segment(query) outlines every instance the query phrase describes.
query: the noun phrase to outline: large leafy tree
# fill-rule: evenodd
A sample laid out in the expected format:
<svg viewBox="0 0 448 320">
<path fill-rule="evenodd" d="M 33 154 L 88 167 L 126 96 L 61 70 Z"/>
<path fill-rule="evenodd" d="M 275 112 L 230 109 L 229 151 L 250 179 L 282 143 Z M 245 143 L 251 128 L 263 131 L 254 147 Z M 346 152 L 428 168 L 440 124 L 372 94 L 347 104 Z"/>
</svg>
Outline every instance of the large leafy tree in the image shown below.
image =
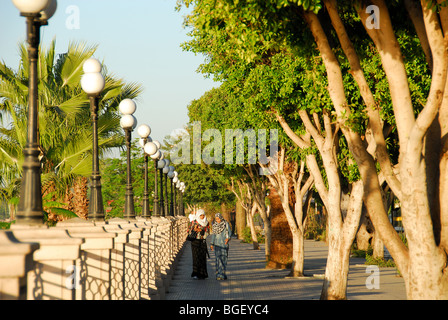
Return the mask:
<svg viewBox="0 0 448 320">
<path fill-rule="evenodd" d="M 55 41 L 46 49 L 40 48 L 38 70 L 39 88 L 39 125 L 38 130 L 41 152 L 39 157 L 42 167 L 42 191 L 44 195 L 51 192 L 58 200 L 67 202 L 67 206 L 83 217 L 87 211 L 87 178 L 91 171 L 92 132 L 88 96 L 81 90 L 80 83 L 83 62 L 95 53 L 96 46 L 89 46 L 83 43 L 71 43 L 65 54 L 55 55 Z M 4 199 L 8 200 L 17 195 L 20 184 L 22 165 L 24 159 L 22 151 L 26 143 L 28 95 L 28 57 L 25 45 L 20 45 L 21 60 L 17 71 L 0 62 L 0 104 L 3 126 L 1 127 L 0 140 L 1 183 Z M 141 91 L 141 86 L 134 84 L 127 84 L 105 71 L 106 84 L 100 98 L 99 113 L 99 149 L 100 155 L 112 148 L 123 144 L 123 135 L 119 125 L 118 104 L 123 98 L 136 98 Z"/>
<path fill-rule="evenodd" d="M 214 207 L 217 211 L 224 206 L 230 206 L 234 204 L 234 198 L 232 194 L 228 189 L 228 178 L 221 167 L 217 166 L 209 166 L 202 162 L 202 157 L 195 154 L 202 151 L 202 141 L 196 141 L 195 136 L 203 131 L 196 132 L 201 129 L 194 128 L 193 121 L 200 121 L 190 113 L 190 119 L 191 123 L 185 128 L 185 131 L 176 136 L 169 136 L 164 139 L 163 149 L 168 153 L 172 163 L 179 175 L 180 180 L 185 182 L 188 190 L 184 193 L 183 200 L 186 206 L 191 210 L 199 207 L 208 205 Z M 194 100 L 190 106 L 197 105 L 197 100 Z M 200 144 L 195 145 L 195 141 Z"/>
<path fill-rule="evenodd" d="M 327 194 L 337 203 L 337 173 L 332 162 L 334 129 L 340 129 L 358 166 L 364 192 L 364 202 L 375 226 L 404 276 L 409 298 L 439 298 L 447 296 L 446 260 L 447 236 L 446 223 L 448 212 L 442 201 L 447 196 L 446 179 L 446 119 L 448 100 L 446 89 L 447 67 L 446 38 L 448 15 L 445 1 L 398 1 L 387 4 L 383 1 L 318 1 L 182 1 L 196 6 L 188 22 L 195 26 L 194 36 L 209 35 L 203 38 L 211 44 L 225 40 L 226 46 L 214 51 L 210 57 L 214 58 L 230 53 L 237 56 L 247 64 L 264 60 L 286 44 L 297 57 L 314 57 L 325 69 L 326 88 L 332 108 L 323 114 L 323 120 L 309 117 L 315 113 L 308 108 L 299 111 L 300 117 L 306 129 L 306 135 L 300 136 L 279 119 L 291 139 L 301 146 L 307 134 L 317 144 L 324 163 L 329 186 L 335 188 Z M 345 232 L 341 227 L 341 215 L 337 206 L 329 209 L 329 223 L 334 232 L 330 235 L 331 251 L 337 254 L 329 257 L 322 298 L 339 299 L 345 298 L 345 280 L 339 274 L 338 262 L 348 261 L 346 256 L 342 261 L 337 252 L 342 244 L 337 238 Z M 403 219 L 408 238 L 409 250 L 405 247 L 389 222 L 382 198 L 382 177 L 401 202 Z M 224 59 L 219 63 L 203 67 L 222 77 L 238 64 L 232 59 Z M 389 126 L 396 130 L 399 148 L 391 153 L 387 148 L 385 132 L 390 133 Z M 372 71 L 373 66 L 375 61 L 381 63 L 381 68 Z M 332 129 L 323 135 L 319 128 Z M 349 81 L 355 85 L 352 89 L 347 86 Z M 382 169 L 378 175 L 377 164 Z M 369 9 L 373 4 L 374 14 Z"/>
<path fill-rule="evenodd" d="M 253 60 L 244 58 L 234 49 L 235 45 L 229 37 L 225 28 L 219 28 L 209 33 L 194 23 L 195 28 L 192 33 L 195 39 L 185 45 L 187 49 L 205 53 L 209 60 L 202 67 L 203 72 L 215 74 L 219 80 L 226 80 L 220 88 L 238 97 L 240 109 L 232 108 L 232 103 L 226 106 L 228 116 L 223 116 L 218 106 L 217 119 L 236 119 L 226 124 L 231 127 L 238 124 L 244 127 L 276 127 L 275 114 L 283 126 L 285 117 L 294 122 L 294 131 L 288 126 L 288 131 L 304 133 L 304 129 L 300 122 L 301 115 L 296 109 L 312 108 L 314 115 L 314 121 L 318 120 L 320 129 L 326 133 L 318 138 L 318 144 L 314 144 L 309 133 L 304 134 L 298 145 L 304 151 L 296 151 L 291 145 L 291 140 L 285 134 L 281 134 L 281 151 L 278 157 L 278 170 L 268 178 L 279 194 L 293 237 L 293 261 L 292 274 L 298 276 L 303 275 L 303 265 L 304 257 L 303 238 L 306 219 L 306 206 L 302 205 L 305 194 L 311 195 L 310 188 L 314 181 L 326 206 L 333 208 L 333 215 L 342 216 L 341 196 L 343 191 L 337 164 L 334 141 L 338 135 L 336 126 L 332 123 L 327 105 L 329 97 L 318 90 L 324 91 L 325 80 L 322 76 L 322 66 L 314 61 L 314 56 L 308 59 L 295 57 L 285 46 L 272 46 L 267 52 L 263 52 L 264 47 L 259 43 L 251 47 L 257 54 Z M 350 246 L 353 240 L 361 211 L 362 198 L 350 197 L 351 202 L 357 203 L 350 206 L 344 228 L 350 232 L 338 232 L 337 228 L 332 228 L 338 236 L 331 243 L 334 249 L 330 251 L 329 265 L 338 268 L 338 274 L 348 273 L 348 258 Z M 327 158 L 323 157 L 323 166 L 327 171 L 321 172 L 317 151 L 324 152 Z M 358 182 L 353 190 L 353 195 L 362 192 L 362 187 Z M 310 175 L 305 172 L 304 160 L 306 156 Z M 302 51 L 315 55 L 313 47 Z M 310 41 L 311 37 L 306 35 L 302 41 Z M 209 108 L 216 111 L 216 104 Z M 292 189 L 294 201 L 290 201 Z"/>
</svg>

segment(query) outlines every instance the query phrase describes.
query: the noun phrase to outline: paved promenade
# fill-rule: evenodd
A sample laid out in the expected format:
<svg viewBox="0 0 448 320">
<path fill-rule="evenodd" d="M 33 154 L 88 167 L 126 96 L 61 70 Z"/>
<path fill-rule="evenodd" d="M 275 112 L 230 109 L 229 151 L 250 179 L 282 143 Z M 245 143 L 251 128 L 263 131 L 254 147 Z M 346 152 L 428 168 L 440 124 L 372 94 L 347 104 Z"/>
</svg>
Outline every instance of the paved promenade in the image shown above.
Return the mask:
<svg viewBox="0 0 448 320">
<path fill-rule="evenodd" d="M 287 277 L 289 270 L 281 270 L 265 269 L 264 252 L 264 246 L 259 250 L 252 250 L 252 244 L 241 243 L 239 239 L 233 238 L 230 244 L 228 268 L 227 273 L 228 279 L 224 281 L 215 281 L 214 252 L 210 251 L 210 259 L 208 259 L 208 270 L 209 278 L 205 280 L 193 280 L 190 276 L 192 269 L 192 261 L 190 243 L 187 243 L 180 258 L 166 297 L 167 300 L 319 300 L 323 281 L 322 277 L 325 269 L 327 253 L 327 245 L 323 242 L 319 242 L 311 240 L 305 240 L 305 278 L 293 278 Z M 348 283 L 347 298 L 351 300 L 401 300 L 406 299 L 405 288 L 403 279 L 397 275 L 397 271 L 393 268 L 379 268 L 379 288 L 368 289 L 365 282 L 372 273 L 368 271 L 363 258 L 351 258 Z"/>
</svg>

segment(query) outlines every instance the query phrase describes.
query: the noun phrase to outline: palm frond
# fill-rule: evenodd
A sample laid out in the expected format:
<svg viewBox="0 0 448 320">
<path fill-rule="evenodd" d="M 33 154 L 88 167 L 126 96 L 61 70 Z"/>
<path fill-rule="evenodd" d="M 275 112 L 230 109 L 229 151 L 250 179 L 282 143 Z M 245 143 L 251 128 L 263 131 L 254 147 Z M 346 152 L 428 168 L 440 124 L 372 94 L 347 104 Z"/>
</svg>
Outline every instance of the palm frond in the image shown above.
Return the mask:
<svg viewBox="0 0 448 320">
<path fill-rule="evenodd" d="M 84 62 L 93 55 L 96 50 L 98 45 L 88 46 L 83 42 L 72 42 L 70 44 L 62 66 L 60 70 L 60 77 L 62 80 L 61 86 L 75 87 L 79 85 L 80 80 L 83 73 L 82 67 Z"/>
<path fill-rule="evenodd" d="M 90 46 L 83 42 L 71 42 L 66 53 L 56 56 L 54 39 L 47 48 L 40 47 L 39 72 L 39 134 L 40 148 L 43 154 L 42 162 L 42 182 L 43 190 L 56 187 L 58 197 L 64 197 L 67 190 L 72 187 L 77 178 L 90 176 L 92 168 L 92 128 L 88 96 L 81 90 L 80 83 L 83 63 L 95 53 L 97 45 Z M 21 61 L 16 71 L 0 62 L 0 113 L 3 119 L 9 121 L 8 127 L 0 128 L 0 194 L 11 196 L 19 189 L 23 158 L 23 149 L 26 143 L 27 131 L 28 87 L 28 54 L 26 45 L 22 42 L 19 46 Z M 112 148 L 121 147 L 124 142 L 124 136 L 119 123 L 118 104 L 125 98 L 137 99 L 142 90 L 142 86 L 136 83 L 128 83 L 110 74 L 105 66 L 103 72 L 106 82 L 100 101 L 98 128 L 98 140 L 100 157 Z"/>
</svg>

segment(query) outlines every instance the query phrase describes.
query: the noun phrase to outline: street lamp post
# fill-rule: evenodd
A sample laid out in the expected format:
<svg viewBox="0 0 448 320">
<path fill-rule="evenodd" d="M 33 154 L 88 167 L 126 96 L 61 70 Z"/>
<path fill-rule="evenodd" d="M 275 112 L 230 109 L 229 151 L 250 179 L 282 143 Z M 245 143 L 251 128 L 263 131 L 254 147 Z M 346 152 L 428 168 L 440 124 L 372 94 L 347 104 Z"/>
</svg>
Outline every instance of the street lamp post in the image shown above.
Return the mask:
<svg viewBox="0 0 448 320">
<path fill-rule="evenodd" d="M 177 196 L 176 185 L 178 181 L 178 174 L 175 170 L 174 172 L 174 176 L 172 180 L 173 191 L 174 191 L 173 197 L 174 201 L 173 206 L 173 215 L 176 216 L 178 215 L 177 208 Z"/>
<path fill-rule="evenodd" d="M 26 145 L 23 152 L 24 156 L 23 169 L 23 173 L 21 185 L 20 196 L 17 212 L 17 224 L 39 225 L 43 223 L 43 215 L 41 181 L 41 166 L 39 158 L 38 123 L 38 76 L 37 72 L 38 54 L 38 49 L 40 41 L 40 26 L 48 24 L 48 21 L 56 10 L 57 3 L 56 0 L 37 0 L 33 1 L 19 0 L 12 0 L 13 4 L 20 10 L 21 15 L 27 18 L 27 37 L 29 62 L 28 107 L 28 116 L 27 139 Z"/>
<path fill-rule="evenodd" d="M 182 216 L 184 216 L 185 212 L 184 214 L 184 208 L 183 195 L 185 188 L 185 184 L 186 183 L 182 182 L 180 184 L 180 213 L 178 213 Z"/>
<path fill-rule="evenodd" d="M 83 67 L 84 74 L 81 79 L 81 87 L 87 94 L 89 98 L 92 126 L 92 170 L 90 184 L 90 195 L 88 213 L 88 218 L 98 221 L 103 220 L 105 216 L 104 211 L 101 186 L 101 177 L 99 169 L 98 140 L 98 98 L 101 92 L 104 88 L 105 82 L 104 78 L 101 73 L 102 66 L 99 61 L 93 58 L 89 58 L 84 62 Z"/>
<path fill-rule="evenodd" d="M 175 170 L 174 166 L 169 166 L 169 171 L 167 175 L 170 180 L 171 191 L 170 198 L 170 205 L 169 214 L 170 216 L 174 216 L 173 198 L 173 184 L 172 180 L 174 177 L 175 176 L 174 171 Z"/>
<path fill-rule="evenodd" d="M 182 213 L 180 212 L 181 206 L 181 198 L 180 183 L 181 183 L 179 179 L 176 184 L 176 189 L 178 189 L 177 193 L 178 197 L 177 202 L 177 206 L 176 211 L 177 209 L 177 215 L 179 215 Z"/>
<path fill-rule="evenodd" d="M 134 201 L 132 184 L 131 169 L 131 161 L 130 157 L 131 153 L 131 138 L 132 130 L 136 127 L 137 121 L 132 114 L 136 111 L 136 106 L 134 101 L 130 99 L 125 99 L 119 103 L 119 111 L 123 114 L 122 118 L 120 119 L 120 123 L 121 127 L 125 130 L 126 137 L 127 155 L 127 178 L 126 185 L 125 200 L 124 217 L 130 219 L 134 219 L 135 217 Z"/>
<path fill-rule="evenodd" d="M 163 169 L 165 165 L 165 162 L 163 158 L 163 152 L 157 163 L 157 167 L 159 171 L 160 193 L 159 212 L 161 216 L 166 216 L 164 203 L 165 202 L 164 197 L 163 176 Z"/>
<path fill-rule="evenodd" d="M 168 178 L 167 176 L 169 172 L 169 166 L 170 162 L 168 159 L 164 159 L 165 165 L 163 169 L 164 179 L 164 189 L 165 207 L 164 205 L 165 216 L 170 216 L 168 198 Z"/>
<path fill-rule="evenodd" d="M 150 214 L 149 209 L 149 202 L 148 179 L 148 155 L 145 151 L 144 154 L 144 191 L 143 196 L 142 213 L 142 217 L 147 218 L 148 218 Z M 140 136 L 143 140 L 143 147 L 148 141 L 148 137 L 150 141 L 150 139 L 149 135 L 151 132 L 151 130 L 149 126 L 145 124 L 143 124 L 138 127 L 137 131 Z"/>
<path fill-rule="evenodd" d="M 155 140 L 156 141 L 147 142 L 144 147 L 145 153 L 149 155 L 154 161 L 154 201 L 153 216 L 159 216 L 159 206 L 158 193 L 157 172 L 157 159 L 160 157 L 161 153 L 159 149 L 159 147 L 160 143 L 159 142 Z"/>
</svg>

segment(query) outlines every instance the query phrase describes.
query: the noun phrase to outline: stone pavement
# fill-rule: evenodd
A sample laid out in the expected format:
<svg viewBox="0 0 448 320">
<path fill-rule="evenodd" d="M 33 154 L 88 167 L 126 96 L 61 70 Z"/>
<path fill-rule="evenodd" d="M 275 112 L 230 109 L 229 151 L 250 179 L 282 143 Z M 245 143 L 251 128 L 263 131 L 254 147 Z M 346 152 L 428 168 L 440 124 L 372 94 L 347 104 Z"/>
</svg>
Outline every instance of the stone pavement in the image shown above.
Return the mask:
<svg viewBox="0 0 448 320">
<path fill-rule="evenodd" d="M 210 257 L 207 261 L 209 278 L 204 280 L 195 280 L 190 277 L 192 269 L 192 260 L 190 242 L 187 243 L 179 260 L 166 296 L 166 300 L 319 300 L 323 281 L 322 277 L 325 271 L 327 252 L 327 245 L 323 242 L 305 240 L 305 277 L 299 278 L 293 278 L 287 277 L 289 270 L 265 269 L 264 246 L 262 245 L 261 250 L 253 250 L 252 244 L 243 243 L 234 237 L 230 243 L 229 260 L 227 270 L 228 279 L 223 281 L 215 280 L 214 252 L 210 251 Z M 395 268 L 379 268 L 379 288 L 368 289 L 366 285 L 372 275 L 364 264 L 364 258 L 351 258 L 347 294 L 348 300 L 406 300 L 405 288 L 403 278 L 399 277 Z"/>
</svg>

